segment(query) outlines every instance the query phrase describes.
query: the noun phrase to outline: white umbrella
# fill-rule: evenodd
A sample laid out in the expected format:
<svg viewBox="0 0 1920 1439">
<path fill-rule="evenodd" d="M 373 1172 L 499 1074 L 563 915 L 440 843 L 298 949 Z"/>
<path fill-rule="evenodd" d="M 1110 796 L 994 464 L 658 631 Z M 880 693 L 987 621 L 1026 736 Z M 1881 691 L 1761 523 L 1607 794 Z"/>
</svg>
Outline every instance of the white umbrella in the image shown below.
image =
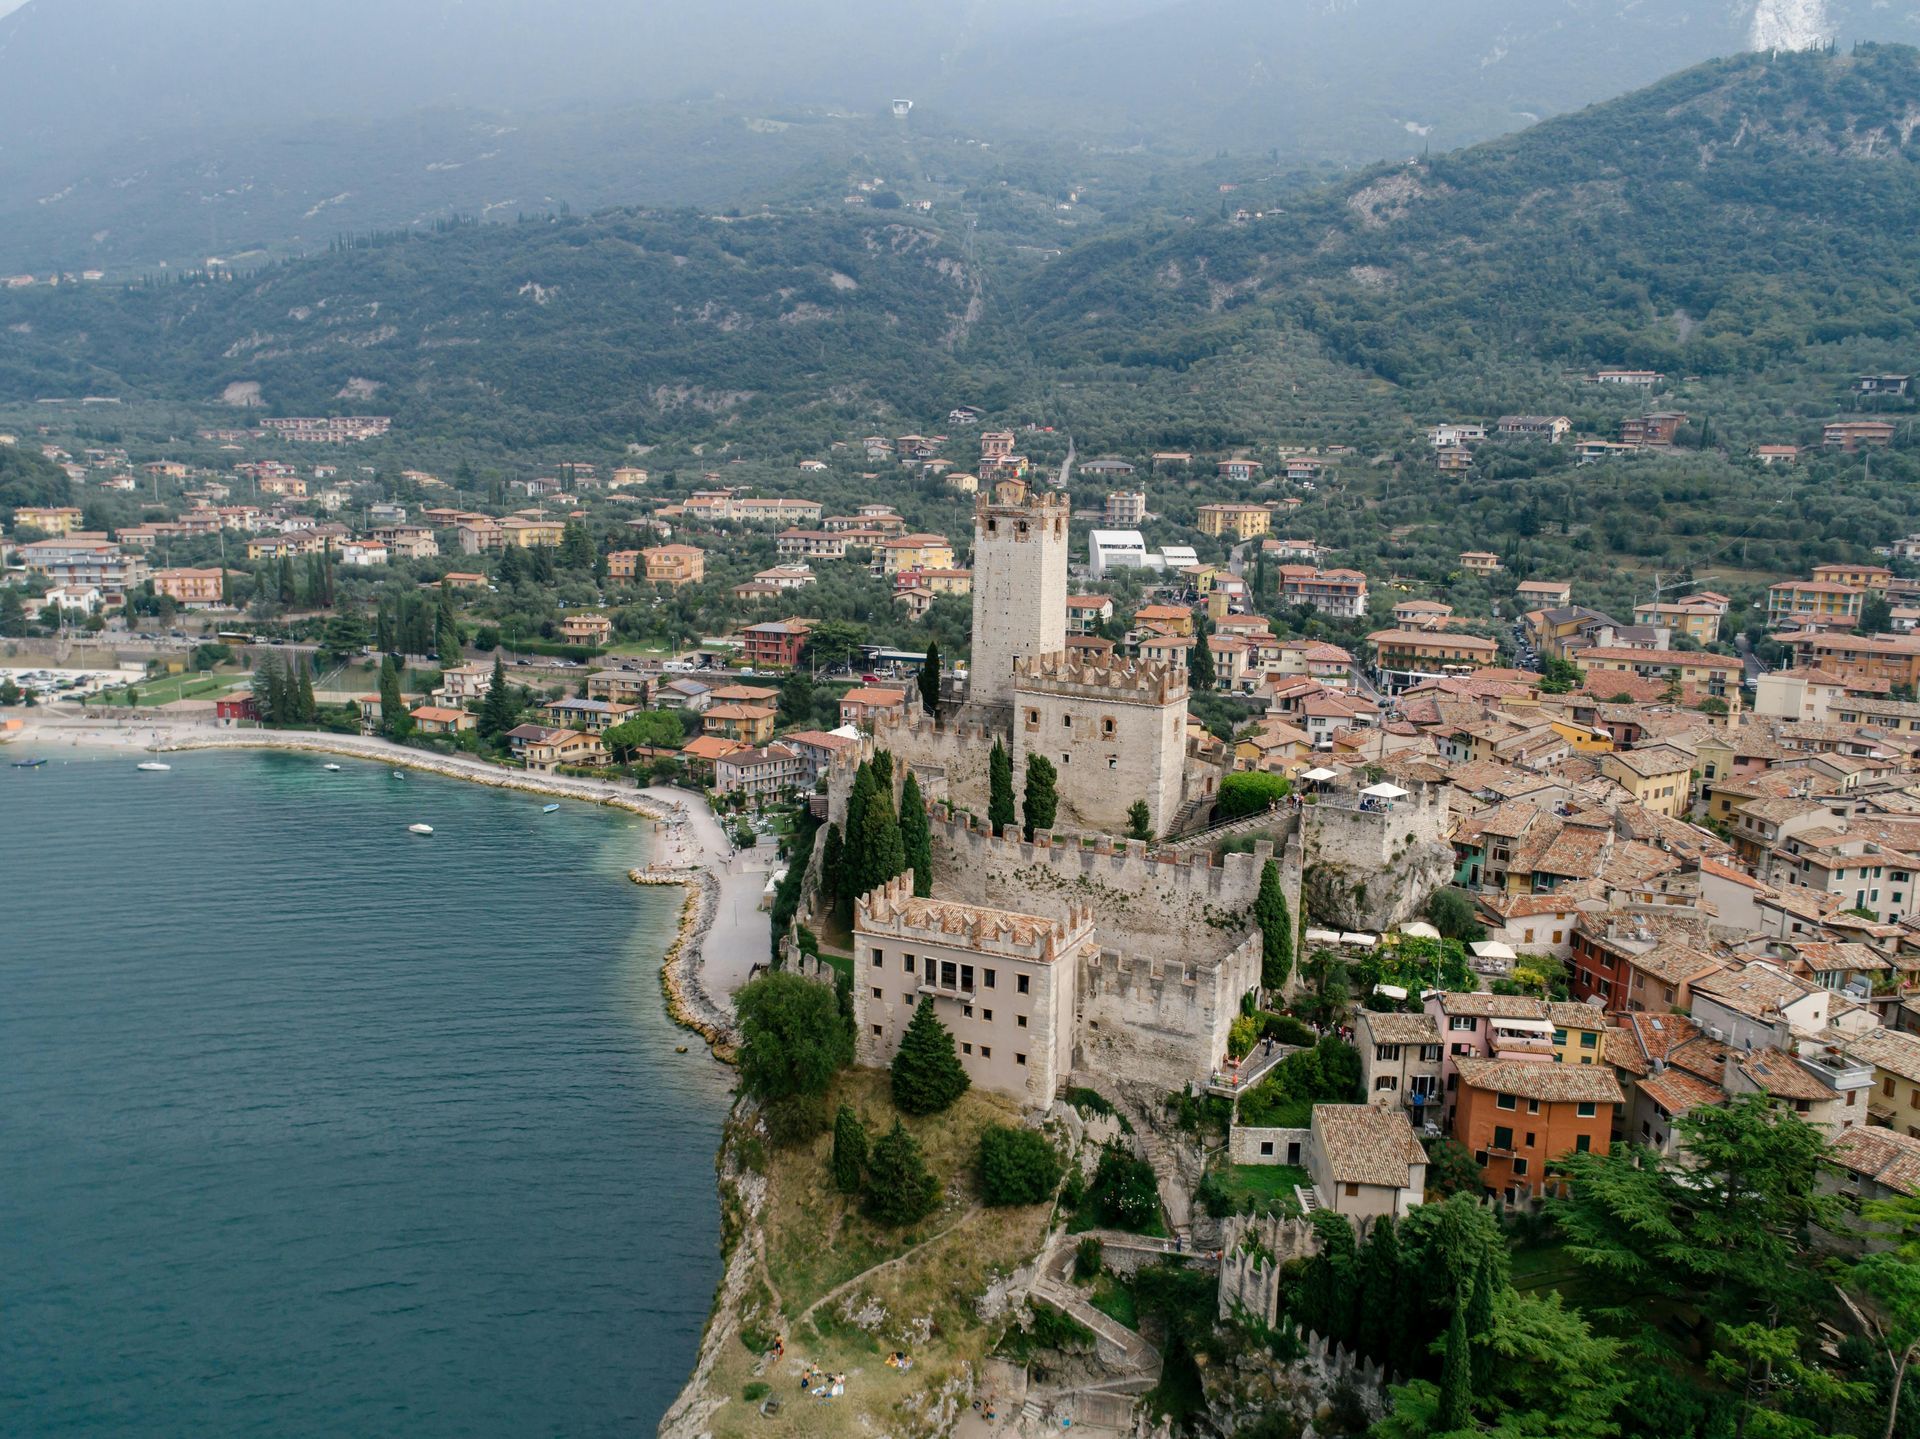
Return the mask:
<svg viewBox="0 0 1920 1439">
<path fill-rule="evenodd" d="M 1383 782 L 1366 788 L 1361 791 L 1362 796 L 1391 800 L 1406 797 L 1410 792 L 1389 783 Z"/>
<path fill-rule="evenodd" d="M 1430 924 L 1422 921 L 1417 921 L 1401 925 L 1401 932 L 1404 936 L 1439 940 L 1441 936 L 1437 928 Z"/>
<path fill-rule="evenodd" d="M 1483 941 L 1472 944 L 1470 948 L 1476 957 L 1484 959 L 1495 959 L 1511 961 L 1516 958 L 1516 952 L 1506 944 L 1496 941 Z"/>
<path fill-rule="evenodd" d="M 1301 777 L 1304 780 L 1312 782 L 1323 782 L 1337 778 L 1339 773 L 1323 767 L 1316 767 L 1305 772 Z"/>
</svg>

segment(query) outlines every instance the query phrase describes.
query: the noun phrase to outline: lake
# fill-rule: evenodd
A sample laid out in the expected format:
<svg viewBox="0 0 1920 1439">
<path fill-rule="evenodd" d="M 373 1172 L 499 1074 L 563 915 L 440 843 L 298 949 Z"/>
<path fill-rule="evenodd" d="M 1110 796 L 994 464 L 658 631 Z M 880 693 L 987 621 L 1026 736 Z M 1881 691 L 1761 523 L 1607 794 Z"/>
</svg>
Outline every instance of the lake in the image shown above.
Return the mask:
<svg viewBox="0 0 1920 1439">
<path fill-rule="evenodd" d="M 11 1435 L 569 1435 L 650 1433 L 689 1371 L 720 1268 L 713 1164 L 732 1076 L 664 1016 L 657 974 L 682 895 L 625 881 L 652 844 L 647 820 L 574 802 L 543 815 L 542 799 L 349 760 L 334 774 L 311 756 L 259 752 L 171 754 L 171 773 L 137 773 L 134 755 L 42 751 L 52 762 L 36 771 L 0 767 L 0 1433 Z"/>
</svg>

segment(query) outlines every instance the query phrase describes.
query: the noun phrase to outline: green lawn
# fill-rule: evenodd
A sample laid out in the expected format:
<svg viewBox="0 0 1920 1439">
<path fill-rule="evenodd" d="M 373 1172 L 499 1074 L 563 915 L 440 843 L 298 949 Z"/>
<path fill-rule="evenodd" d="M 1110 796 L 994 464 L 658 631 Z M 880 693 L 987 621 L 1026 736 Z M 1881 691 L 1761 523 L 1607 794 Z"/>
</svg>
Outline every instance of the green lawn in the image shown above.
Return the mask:
<svg viewBox="0 0 1920 1439">
<path fill-rule="evenodd" d="M 1295 1187 L 1311 1188 L 1311 1180 L 1306 1170 L 1298 1166 L 1229 1164 L 1220 1173 L 1229 1195 L 1238 1207 L 1248 1200 L 1261 1209 L 1278 1206 L 1285 1215 L 1298 1216 L 1299 1207 L 1293 1191 Z"/>
<path fill-rule="evenodd" d="M 141 681 L 138 686 L 141 706 L 157 706 L 183 699 L 201 699 L 215 697 L 249 682 L 250 675 L 230 673 L 222 674 L 203 674 L 187 673 L 166 676 L 150 681 Z"/>
<path fill-rule="evenodd" d="M 1095 1308 L 1129 1329 L 1138 1329 L 1139 1323 L 1135 1298 L 1133 1291 L 1111 1274 L 1103 1272 L 1095 1280 L 1091 1301 Z"/>
</svg>

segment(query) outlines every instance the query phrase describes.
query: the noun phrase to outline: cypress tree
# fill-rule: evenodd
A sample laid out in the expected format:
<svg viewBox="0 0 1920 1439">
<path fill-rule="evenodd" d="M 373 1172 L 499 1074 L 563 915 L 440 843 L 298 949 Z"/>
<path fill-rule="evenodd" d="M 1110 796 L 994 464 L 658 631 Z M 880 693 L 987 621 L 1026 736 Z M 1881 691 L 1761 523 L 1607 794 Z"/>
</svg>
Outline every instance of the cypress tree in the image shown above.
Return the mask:
<svg viewBox="0 0 1920 1439">
<path fill-rule="evenodd" d="M 411 718 L 405 706 L 400 684 L 400 673 L 391 655 L 383 657 L 379 686 L 382 733 L 391 739 L 403 738 L 411 727 Z"/>
<path fill-rule="evenodd" d="M 1195 692 L 1211 692 L 1216 686 L 1216 674 L 1208 640 L 1212 627 L 1203 612 L 1196 614 L 1194 644 L 1188 649 L 1188 669 L 1190 689 Z"/>
<path fill-rule="evenodd" d="M 1274 861 L 1268 860 L 1263 867 L 1252 915 L 1262 935 L 1262 986 L 1272 992 L 1283 989 L 1291 973 L 1293 958 L 1293 924 L 1277 866 Z"/>
<path fill-rule="evenodd" d="M 1381 1216 L 1376 1220 L 1361 1255 L 1360 1268 L 1359 1348 L 1389 1369 L 1406 1373 L 1409 1367 L 1405 1353 L 1406 1331 L 1399 1237 L 1391 1216 Z"/>
<path fill-rule="evenodd" d="M 277 657 L 270 653 L 259 655 L 254 668 L 251 681 L 251 689 L 255 712 L 260 723 L 270 725 L 277 722 L 274 710 L 275 694 L 275 677 L 278 667 Z"/>
<path fill-rule="evenodd" d="M 877 788 L 870 762 L 863 762 L 858 768 L 848 801 L 842 833 L 843 859 L 839 881 L 844 907 L 850 917 L 855 901 L 863 891 L 859 888 L 860 877 L 865 872 L 866 812 L 873 802 Z"/>
<path fill-rule="evenodd" d="M 297 698 L 297 718 L 301 724 L 312 724 L 317 717 L 318 707 L 313 686 L 311 668 L 303 657 L 295 660 L 298 675 Z"/>
<path fill-rule="evenodd" d="M 923 664 L 917 678 L 918 688 L 923 707 L 929 715 L 937 715 L 940 693 L 941 660 L 937 640 L 930 640 Z"/>
<path fill-rule="evenodd" d="M 874 1144 L 869 1158 L 865 1205 L 866 1213 L 883 1223 L 906 1225 L 926 1216 L 938 1205 L 939 1184 L 927 1170 L 918 1145 L 897 1118 L 892 1128 Z"/>
<path fill-rule="evenodd" d="M 1467 1308 L 1466 1295 L 1460 1294 L 1456 1298 L 1446 1336 L 1439 1393 L 1438 1428 L 1448 1434 L 1470 1426 L 1472 1401 L 1471 1384 L 1472 1359 L 1466 1312 Z"/>
<path fill-rule="evenodd" d="M 482 737 L 496 738 L 512 727 L 513 705 L 501 657 L 496 653 L 493 669 L 477 726 Z"/>
<path fill-rule="evenodd" d="M 1057 772 L 1052 762 L 1041 755 L 1033 754 L 1028 757 L 1024 801 L 1024 835 L 1030 842 L 1037 830 L 1052 830 L 1057 814 Z"/>
<path fill-rule="evenodd" d="M 851 928 L 849 888 L 845 882 L 845 853 L 839 825 L 829 825 L 825 838 L 822 859 L 820 890 L 822 903 L 843 928 Z"/>
<path fill-rule="evenodd" d="M 930 996 L 919 1002 L 891 1066 L 891 1090 L 896 1107 L 910 1115 L 928 1115 L 946 1110 L 970 1087 L 970 1081 L 956 1053 L 951 1033 L 937 1016 Z"/>
<path fill-rule="evenodd" d="M 854 898 L 866 894 L 902 873 L 906 866 L 905 853 L 900 826 L 893 807 L 890 786 L 880 786 L 877 779 L 861 814 L 858 833 L 850 831 L 846 841 L 856 853 L 849 855 L 849 868 L 854 885 Z"/>
<path fill-rule="evenodd" d="M 1003 744 L 997 738 L 991 750 L 989 767 L 990 793 L 988 818 L 992 833 L 997 836 L 1016 822 L 1011 759 Z"/>
<path fill-rule="evenodd" d="M 295 577 L 291 557 L 283 553 L 280 559 L 277 580 L 277 597 L 282 605 L 291 606 L 296 603 Z"/>
<path fill-rule="evenodd" d="M 1469 1335 L 1471 1355 L 1470 1379 L 1473 1392 L 1484 1393 L 1492 1386 L 1494 1356 L 1492 1341 L 1495 1324 L 1494 1309 L 1495 1279 L 1491 1255 L 1483 1255 L 1476 1272 L 1465 1320 Z"/>
<path fill-rule="evenodd" d="M 866 1131 L 852 1108 L 843 1102 L 838 1108 L 834 1124 L 831 1166 L 835 1184 L 841 1193 L 851 1195 L 859 1191 L 867 1158 L 868 1146 Z"/>
<path fill-rule="evenodd" d="M 930 825 L 927 812 L 916 777 L 909 770 L 904 783 L 899 822 L 903 848 L 904 866 L 914 874 L 914 894 L 926 898 L 932 894 L 931 872 L 932 866 Z"/>
</svg>

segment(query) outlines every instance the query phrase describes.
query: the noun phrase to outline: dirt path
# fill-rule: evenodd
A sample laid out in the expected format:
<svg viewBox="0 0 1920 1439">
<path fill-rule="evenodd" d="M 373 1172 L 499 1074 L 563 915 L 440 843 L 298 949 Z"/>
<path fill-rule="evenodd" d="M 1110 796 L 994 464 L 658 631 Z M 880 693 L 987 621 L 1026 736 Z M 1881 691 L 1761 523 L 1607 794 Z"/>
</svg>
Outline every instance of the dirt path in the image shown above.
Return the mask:
<svg viewBox="0 0 1920 1439">
<path fill-rule="evenodd" d="M 819 1297 L 800 1315 L 792 1322 L 795 1331 L 808 1322 L 816 1311 L 824 1304 L 877 1275 L 901 1263 L 951 1234 L 981 1212 L 981 1206 L 975 1203 L 945 1229 L 893 1257 L 856 1274 Z"/>
</svg>

